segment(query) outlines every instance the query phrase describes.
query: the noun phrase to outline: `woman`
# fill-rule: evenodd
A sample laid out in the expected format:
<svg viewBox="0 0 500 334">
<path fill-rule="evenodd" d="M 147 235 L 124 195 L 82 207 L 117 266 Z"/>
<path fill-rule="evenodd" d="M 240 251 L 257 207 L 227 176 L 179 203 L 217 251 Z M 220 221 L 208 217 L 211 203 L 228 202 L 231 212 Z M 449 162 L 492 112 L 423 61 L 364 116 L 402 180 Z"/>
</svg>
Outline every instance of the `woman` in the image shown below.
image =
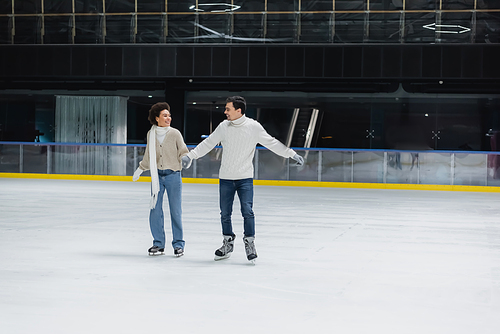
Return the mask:
<svg viewBox="0 0 500 334">
<path fill-rule="evenodd" d="M 150 255 L 159 255 L 164 254 L 165 242 L 164 217 L 162 205 L 164 193 L 166 189 L 169 202 L 172 232 L 173 237 L 172 244 L 175 256 L 179 257 L 183 255 L 185 242 L 183 238 L 181 198 L 182 189 L 181 168 L 181 158 L 189 152 L 178 129 L 170 127 L 171 120 L 170 107 L 165 101 L 153 105 L 149 112 L 149 120 L 152 126 L 147 135 L 147 147 L 143 158 L 133 176 L 133 181 L 137 181 L 144 170 L 150 170 L 152 186 L 149 221 L 151 232 L 154 240 L 153 245 L 148 251 Z"/>
</svg>

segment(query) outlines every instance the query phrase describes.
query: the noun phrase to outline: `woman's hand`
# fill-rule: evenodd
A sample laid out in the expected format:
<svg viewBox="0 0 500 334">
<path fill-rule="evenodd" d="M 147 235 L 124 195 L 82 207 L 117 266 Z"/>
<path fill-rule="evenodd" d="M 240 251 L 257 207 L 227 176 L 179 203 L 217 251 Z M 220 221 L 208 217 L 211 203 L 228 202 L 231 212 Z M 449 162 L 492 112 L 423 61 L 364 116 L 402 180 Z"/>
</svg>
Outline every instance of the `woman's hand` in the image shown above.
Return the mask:
<svg viewBox="0 0 500 334">
<path fill-rule="evenodd" d="M 134 182 L 138 180 L 140 176 L 143 172 L 143 170 L 139 168 L 137 168 L 133 175 L 133 180 Z"/>
</svg>

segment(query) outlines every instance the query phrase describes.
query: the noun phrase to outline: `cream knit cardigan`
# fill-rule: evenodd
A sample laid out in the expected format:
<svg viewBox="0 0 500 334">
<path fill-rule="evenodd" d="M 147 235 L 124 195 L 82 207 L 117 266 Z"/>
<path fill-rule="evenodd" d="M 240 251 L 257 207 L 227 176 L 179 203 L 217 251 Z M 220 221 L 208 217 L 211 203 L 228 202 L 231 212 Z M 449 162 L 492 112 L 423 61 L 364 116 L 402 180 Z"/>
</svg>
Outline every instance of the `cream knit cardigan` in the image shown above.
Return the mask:
<svg viewBox="0 0 500 334">
<path fill-rule="evenodd" d="M 155 139 L 157 168 L 161 170 L 169 169 L 174 171 L 178 171 L 182 169 L 181 162 L 181 158 L 189 152 L 180 132 L 177 129 L 170 127 L 170 130 L 166 134 L 164 139 L 161 144 Z M 145 171 L 150 169 L 149 154 L 149 146 L 151 144 L 148 139 L 146 150 L 143 159 L 139 164 L 141 170 Z M 147 137 L 149 139 L 149 131 Z"/>
</svg>

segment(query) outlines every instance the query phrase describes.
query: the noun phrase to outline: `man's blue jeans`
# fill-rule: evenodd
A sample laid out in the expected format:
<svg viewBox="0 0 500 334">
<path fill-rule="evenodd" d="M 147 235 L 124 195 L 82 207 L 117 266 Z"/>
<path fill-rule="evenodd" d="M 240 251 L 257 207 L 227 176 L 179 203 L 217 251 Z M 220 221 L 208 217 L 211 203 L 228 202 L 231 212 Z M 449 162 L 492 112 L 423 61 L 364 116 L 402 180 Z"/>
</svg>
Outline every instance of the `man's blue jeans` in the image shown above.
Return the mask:
<svg viewBox="0 0 500 334">
<path fill-rule="evenodd" d="M 154 240 L 153 245 L 157 246 L 161 248 L 165 248 L 164 216 L 162 205 L 163 203 L 163 196 L 165 191 L 167 192 L 171 222 L 172 232 L 173 237 L 172 244 L 174 249 L 178 247 L 184 249 L 185 242 L 183 239 L 182 216 L 181 197 L 182 199 L 182 186 L 181 171 L 165 170 L 158 170 L 159 182 L 159 190 L 156 208 L 150 210 L 150 226 L 152 235 Z"/>
<path fill-rule="evenodd" d="M 247 179 L 235 180 L 231 180 L 219 179 L 219 195 L 221 215 L 222 233 L 228 236 L 233 234 L 231 218 L 235 193 L 237 192 L 240 202 L 241 211 L 244 221 L 244 235 L 248 237 L 253 237 L 255 234 L 255 223 L 254 214 L 252 209 L 253 205 L 253 181 L 252 177 Z"/>
</svg>

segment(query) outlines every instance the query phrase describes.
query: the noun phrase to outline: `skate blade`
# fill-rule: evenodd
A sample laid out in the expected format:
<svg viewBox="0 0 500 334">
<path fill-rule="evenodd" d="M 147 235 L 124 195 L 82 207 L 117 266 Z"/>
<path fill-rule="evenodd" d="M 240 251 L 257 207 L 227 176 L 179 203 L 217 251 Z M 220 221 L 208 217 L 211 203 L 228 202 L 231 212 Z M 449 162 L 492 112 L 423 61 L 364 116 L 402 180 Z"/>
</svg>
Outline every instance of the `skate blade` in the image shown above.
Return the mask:
<svg viewBox="0 0 500 334">
<path fill-rule="evenodd" d="M 158 256 L 166 254 L 163 252 L 158 252 L 152 253 L 150 251 L 149 256 Z"/>
<path fill-rule="evenodd" d="M 223 256 L 219 256 L 215 255 L 214 260 L 216 261 L 225 260 L 223 259 L 228 259 L 231 255 L 232 254 L 230 254 Z"/>
<path fill-rule="evenodd" d="M 253 259 L 248 261 L 251 263 L 249 264 L 256 265 L 256 259 Z"/>
</svg>

